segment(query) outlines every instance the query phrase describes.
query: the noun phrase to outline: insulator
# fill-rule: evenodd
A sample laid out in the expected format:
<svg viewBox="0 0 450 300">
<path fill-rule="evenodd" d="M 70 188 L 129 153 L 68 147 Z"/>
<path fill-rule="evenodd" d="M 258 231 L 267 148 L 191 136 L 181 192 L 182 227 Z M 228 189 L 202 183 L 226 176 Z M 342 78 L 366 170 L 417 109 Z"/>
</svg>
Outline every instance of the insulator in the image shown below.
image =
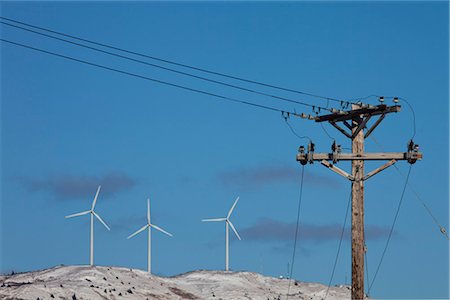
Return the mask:
<svg viewBox="0 0 450 300">
<path fill-rule="evenodd" d="M 411 151 L 414 149 L 414 143 L 412 139 L 411 139 L 409 143 L 408 144 L 408 150 Z"/>
<path fill-rule="evenodd" d="M 394 97 L 393 100 L 394 103 L 399 103 L 399 101 L 398 97 Z"/>
<path fill-rule="evenodd" d="M 382 96 L 379 97 L 379 102 L 382 103 L 384 102 L 384 97 Z"/>
<path fill-rule="evenodd" d="M 336 142 L 334 141 L 331 147 L 332 151 L 335 152 L 336 148 Z"/>
</svg>

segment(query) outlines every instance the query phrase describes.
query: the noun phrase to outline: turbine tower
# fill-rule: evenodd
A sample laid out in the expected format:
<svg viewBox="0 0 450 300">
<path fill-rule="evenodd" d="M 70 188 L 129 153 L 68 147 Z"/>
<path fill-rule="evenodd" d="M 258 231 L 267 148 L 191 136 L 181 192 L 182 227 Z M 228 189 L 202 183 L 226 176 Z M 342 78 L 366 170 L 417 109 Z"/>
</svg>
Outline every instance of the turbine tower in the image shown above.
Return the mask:
<svg viewBox="0 0 450 300">
<path fill-rule="evenodd" d="M 99 185 L 96 193 L 90 210 L 66 216 L 65 217 L 65 218 L 69 218 L 90 214 L 90 266 L 94 266 L 94 215 L 109 231 L 110 229 L 108 226 L 103 220 L 94 210 L 96 203 L 101 187 L 100 185 Z"/>
<path fill-rule="evenodd" d="M 147 224 L 126 238 L 129 239 L 133 237 L 146 229 L 148 229 L 148 273 L 152 274 L 151 273 L 151 229 L 152 227 L 161 232 L 171 237 L 173 237 L 174 236 L 170 233 L 153 224 L 151 224 L 150 215 L 150 199 L 147 199 Z"/>
<path fill-rule="evenodd" d="M 240 241 L 242 239 L 241 238 L 238 233 L 234 226 L 230 220 L 230 217 L 239 199 L 239 197 L 237 197 L 233 205 L 229 211 L 227 217 L 223 218 L 207 219 L 203 219 L 202 222 L 216 222 L 225 221 L 226 227 L 225 231 L 226 233 L 226 249 L 225 266 L 225 270 L 229 272 L 229 226 L 234 232 Z"/>
</svg>

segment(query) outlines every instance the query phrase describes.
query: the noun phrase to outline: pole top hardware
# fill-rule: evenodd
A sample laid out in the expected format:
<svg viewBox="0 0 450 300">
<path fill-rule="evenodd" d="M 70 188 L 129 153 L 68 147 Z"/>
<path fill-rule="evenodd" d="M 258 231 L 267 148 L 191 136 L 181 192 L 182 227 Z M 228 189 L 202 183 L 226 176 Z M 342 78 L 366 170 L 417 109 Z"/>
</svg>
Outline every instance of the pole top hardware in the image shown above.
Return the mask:
<svg viewBox="0 0 450 300">
<path fill-rule="evenodd" d="M 302 165 L 306 165 L 309 162 L 311 165 L 314 161 L 314 157 L 315 145 L 312 141 L 307 145 L 307 152 L 305 152 L 305 146 L 301 145 L 299 148 L 299 155 L 297 155 L 303 159 L 297 159 Z"/>
<path fill-rule="evenodd" d="M 381 115 L 396 112 L 400 112 L 401 106 L 397 104 L 393 106 L 388 106 L 384 104 L 376 105 L 377 106 L 367 105 L 361 104 L 360 108 L 355 109 L 348 111 L 343 111 L 343 113 L 339 113 L 339 110 L 335 110 L 334 112 L 330 114 L 317 116 L 315 119 L 316 122 L 337 122 L 349 120 L 359 117 L 362 115 L 366 116 L 370 116 Z"/>
<path fill-rule="evenodd" d="M 338 162 L 339 158 L 339 154 L 341 153 L 342 149 L 341 145 L 337 145 L 336 142 L 337 141 L 334 141 L 331 147 L 332 153 L 332 160 L 335 165 Z"/>
<path fill-rule="evenodd" d="M 412 139 L 411 139 L 408 144 L 407 147 L 407 151 L 405 155 L 406 159 L 409 162 L 407 163 L 413 164 L 417 161 L 419 152 L 419 145 L 414 143 Z"/>
</svg>

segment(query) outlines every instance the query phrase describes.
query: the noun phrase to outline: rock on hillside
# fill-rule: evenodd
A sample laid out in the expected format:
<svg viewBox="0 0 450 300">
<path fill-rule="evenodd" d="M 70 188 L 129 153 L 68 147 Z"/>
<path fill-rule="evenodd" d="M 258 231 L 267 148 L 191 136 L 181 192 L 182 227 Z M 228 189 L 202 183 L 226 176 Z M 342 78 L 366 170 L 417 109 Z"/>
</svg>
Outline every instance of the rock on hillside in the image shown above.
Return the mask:
<svg viewBox="0 0 450 300">
<path fill-rule="evenodd" d="M 289 280 L 273 278 L 249 272 L 195 271 L 172 277 L 159 277 L 140 270 L 115 267 L 62 266 L 45 270 L 0 277 L 0 299 L 28 299 L 32 300 L 55 299 L 83 299 L 87 300 L 106 299 L 235 299 L 285 299 L 288 288 Z M 291 281 L 289 300 L 297 299 L 320 300 L 324 298 L 327 287 L 321 284 Z M 327 300 L 350 299 L 350 291 L 348 286 L 330 287 Z"/>
</svg>

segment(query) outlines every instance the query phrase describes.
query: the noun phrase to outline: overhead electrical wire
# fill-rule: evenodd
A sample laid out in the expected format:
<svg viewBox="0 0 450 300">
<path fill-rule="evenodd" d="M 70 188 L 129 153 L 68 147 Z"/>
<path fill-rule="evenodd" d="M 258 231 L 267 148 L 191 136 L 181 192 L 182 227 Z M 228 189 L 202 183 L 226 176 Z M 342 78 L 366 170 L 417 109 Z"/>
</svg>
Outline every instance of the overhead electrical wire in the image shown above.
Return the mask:
<svg viewBox="0 0 450 300">
<path fill-rule="evenodd" d="M 291 263 L 291 268 L 290 270 L 288 288 L 286 296 L 286 300 L 288 300 L 292 278 L 295 260 L 296 250 L 298 237 L 300 221 L 300 216 L 302 200 L 303 189 L 304 177 L 304 165 L 302 165 L 299 196 L 298 203 L 297 213 L 296 224 L 294 239 L 294 243 L 292 256 Z"/>
<path fill-rule="evenodd" d="M 397 98 L 397 99 L 406 103 L 410 110 L 412 115 L 412 123 L 413 131 L 412 135 L 411 140 L 414 139 L 414 138 L 416 134 L 416 118 L 415 111 L 411 104 L 410 104 L 408 100 L 403 97 L 384 96 L 380 95 L 373 94 L 360 99 L 362 99 L 363 100 L 372 97 L 382 98 L 382 97 L 386 98 L 390 98 L 394 99 Z"/>
<path fill-rule="evenodd" d="M 312 97 L 329 101 L 339 102 L 342 105 L 346 103 L 357 104 L 356 102 L 348 101 L 331 97 L 328 97 L 306 92 L 288 88 L 253 80 L 247 79 L 240 77 L 226 74 L 201 68 L 186 64 L 176 62 L 171 60 L 163 59 L 158 57 L 145 54 L 115 46 L 90 40 L 73 35 L 68 34 L 57 31 L 39 26 L 8 18 L 0 16 L 0 19 L 6 20 L 10 22 L 27 26 L 33 28 L 59 35 L 67 37 L 99 46 L 115 50 L 158 61 L 173 65 L 190 69 L 206 73 L 231 79 L 276 89 L 299 94 Z"/>
<path fill-rule="evenodd" d="M 233 98 L 189 87 L 145 76 L 114 68 L 106 66 L 72 57 L 49 51 L 31 46 L 8 40 L 0 38 L 0 41 L 4 42 L 25 48 L 43 53 L 88 65 L 122 74 L 150 81 L 161 84 L 202 94 L 228 101 L 243 104 L 268 110 L 280 112 L 283 114 L 289 111 L 273 107 L 246 101 Z M 301 116 L 294 112 L 289 112 L 289 114 Z"/>
<path fill-rule="evenodd" d="M 369 275 L 368 258 L 367 251 L 367 247 L 364 239 L 364 248 L 365 246 L 364 253 L 365 262 L 366 278 L 366 282 L 370 283 Z M 367 289 L 367 295 L 370 299 L 370 292 L 369 287 L 370 286 L 366 285 Z"/>
<path fill-rule="evenodd" d="M 346 210 L 343 225 L 341 231 L 340 238 L 333 266 L 331 275 L 328 284 L 325 297 L 324 296 L 324 300 L 326 300 L 327 297 L 329 293 L 329 290 L 331 286 L 334 275 L 338 260 L 342 243 L 345 231 L 346 224 L 348 216 L 350 206 L 351 202 L 351 194 L 352 196 L 351 190 L 348 198 Z"/>
<path fill-rule="evenodd" d="M 285 122 L 289 128 L 292 133 L 297 137 L 300 139 L 308 139 L 310 143 L 311 142 L 312 142 L 311 138 L 310 137 L 305 135 L 303 136 L 302 136 L 296 132 L 289 122 L 288 119 L 289 119 L 288 117 L 284 117 Z"/>
<path fill-rule="evenodd" d="M 409 179 L 412 167 L 412 164 L 410 164 L 403 188 L 402 192 L 396 211 L 391 227 L 389 233 L 386 243 L 384 248 L 379 262 L 374 275 L 372 281 L 369 286 L 368 290 L 368 294 L 369 294 L 376 279 L 380 268 L 384 259 L 385 255 L 391 239 L 396 222 L 398 218 L 401 207 L 404 197 L 406 189 Z"/>
<path fill-rule="evenodd" d="M 408 181 L 408 186 L 415 196 L 415 197 L 424 208 L 433 221 L 439 228 L 440 232 L 445 236 L 447 240 L 450 240 L 450 238 L 448 232 L 445 227 L 441 225 L 441 224 L 437 219 L 431 210 L 415 189 L 413 185 L 411 185 Z M 382 146 L 378 141 L 373 135 L 370 135 L 370 138 L 376 143 L 379 148 L 383 151 L 384 148 Z M 393 165 L 397 172 L 400 176 L 405 177 L 396 164 Z"/>
<path fill-rule="evenodd" d="M 413 125 L 413 133 L 411 139 L 411 140 L 414 139 L 414 138 L 416 134 L 416 119 L 415 112 L 411 104 L 405 98 L 399 97 L 397 98 L 399 99 L 407 104 L 411 111 L 413 120 L 412 119 Z"/>
<path fill-rule="evenodd" d="M 75 42 L 47 34 L 39 32 L 19 26 L 0 21 L 0 23 L 9 26 L 22 30 L 30 32 L 67 43 L 102 53 L 117 57 L 149 66 L 165 70 L 171 72 L 194 78 L 209 82 L 241 90 L 252 93 L 258 94 L 264 96 L 270 97 L 284 101 L 301 105 L 310 107 L 314 107 L 319 109 L 326 110 L 332 112 L 332 110 L 328 108 L 310 104 L 304 102 L 283 97 L 271 94 L 258 91 L 244 87 L 235 85 L 220 81 L 200 76 L 177 70 L 159 65 L 151 63 L 145 61 L 114 53 L 97 48 Z"/>
</svg>

